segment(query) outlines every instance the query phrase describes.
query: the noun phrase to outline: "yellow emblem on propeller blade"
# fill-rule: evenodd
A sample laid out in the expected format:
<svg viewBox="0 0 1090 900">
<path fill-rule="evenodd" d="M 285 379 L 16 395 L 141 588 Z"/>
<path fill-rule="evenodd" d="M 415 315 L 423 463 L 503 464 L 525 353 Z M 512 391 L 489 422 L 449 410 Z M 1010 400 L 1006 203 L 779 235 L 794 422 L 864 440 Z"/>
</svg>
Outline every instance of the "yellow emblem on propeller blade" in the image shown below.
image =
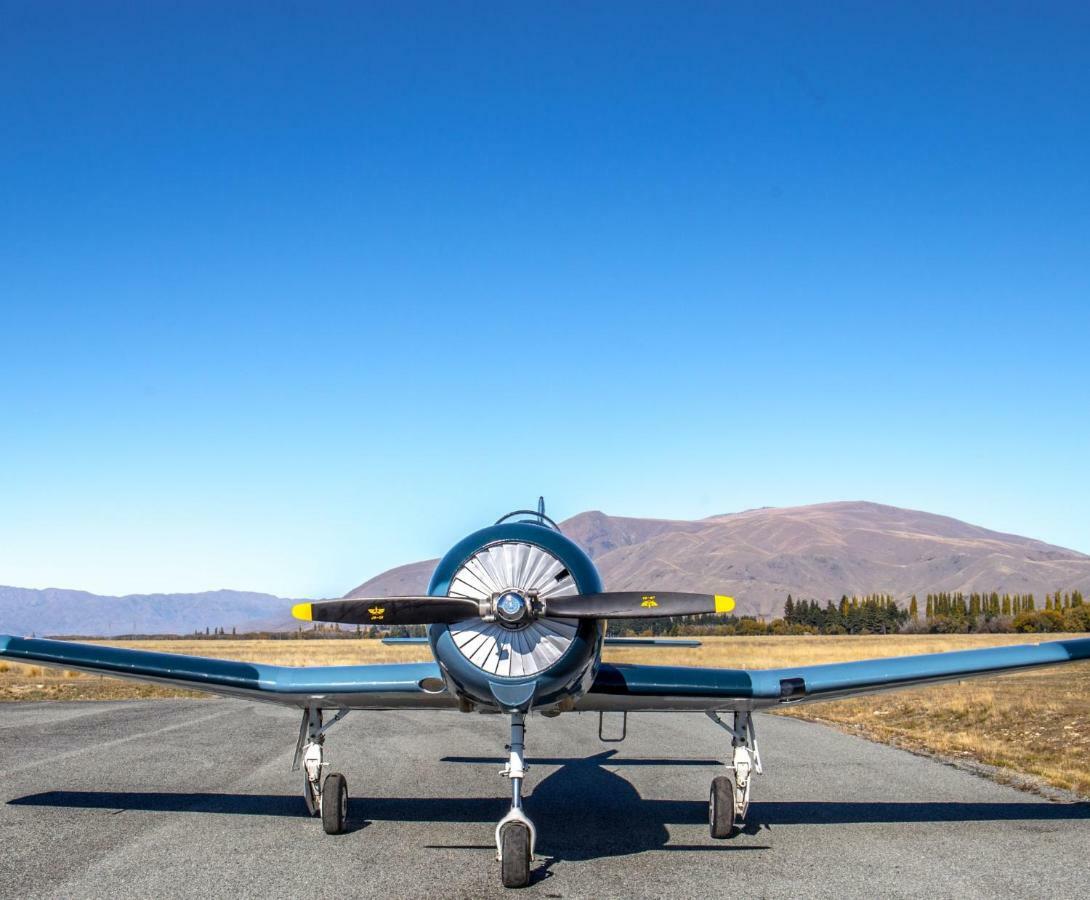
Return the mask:
<svg viewBox="0 0 1090 900">
<path fill-rule="evenodd" d="M 293 616 L 298 619 L 308 621 L 312 620 L 312 605 L 309 603 L 302 603 L 293 605 L 291 612 Z"/>
<path fill-rule="evenodd" d="M 653 608 L 658 606 L 654 595 L 647 595 L 642 597 L 641 607 Z"/>
<path fill-rule="evenodd" d="M 385 608 L 376 606 L 368 609 L 368 612 L 373 620 L 381 620 L 384 616 Z"/>
</svg>

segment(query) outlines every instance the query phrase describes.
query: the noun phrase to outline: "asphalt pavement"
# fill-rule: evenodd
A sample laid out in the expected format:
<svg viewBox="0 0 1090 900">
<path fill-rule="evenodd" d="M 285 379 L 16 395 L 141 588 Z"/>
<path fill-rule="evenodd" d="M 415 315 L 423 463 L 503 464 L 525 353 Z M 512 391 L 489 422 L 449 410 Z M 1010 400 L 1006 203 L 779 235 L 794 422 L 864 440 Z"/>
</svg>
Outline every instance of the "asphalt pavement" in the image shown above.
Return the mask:
<svg viewBox="0 0 1090 900">
<path fill-rule="evenodd" d="M 331 837 L 304 812 L 300 774 L 288 771 L 299 724 L 293 710 L 229 700 L 0 704 L 0 897 L 482 897 L 503 895 L 492 841 L 495 822 L 507 811 L 509 783 L 500 777 L 507 721 L 493 716 L 419 712 L 354 712 L 328 732 L 328 758 L 347 778 L 351 796 L 348 833 Z M 733 840 L 712 841 L 707 828 L 707 789 L 728 751 L 727 735 L 699 714 L 631 715 L 624 743 L 599 743 L 596 716 L 570 714 L 554 719 L 530 718 L 527 730 L 528 777 L 526 809 L 539 829 L 538 859 L 526 897 L 997 897 L 1084 897 L 1090 894 L 1090 805 L 1051 802 L 949 766 L 809 723 L 763 715 L 756 718 L 765 774 L 758 778 L 746 830 Z"/>
</svg>

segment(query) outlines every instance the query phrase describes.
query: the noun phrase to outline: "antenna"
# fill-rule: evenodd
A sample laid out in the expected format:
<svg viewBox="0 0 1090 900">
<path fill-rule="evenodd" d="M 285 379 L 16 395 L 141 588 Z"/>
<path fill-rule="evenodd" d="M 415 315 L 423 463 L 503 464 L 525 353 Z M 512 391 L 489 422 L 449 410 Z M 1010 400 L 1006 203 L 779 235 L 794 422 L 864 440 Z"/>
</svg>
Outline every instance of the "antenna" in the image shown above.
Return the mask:
<svg viewBox="0 0 1090 900">
<path fill-rule="evenodd" d="M 539 496 L 536 510 L 524 509 L 516 510 L 509 513 L 497 520 L 496 524 L 500 524 L 508 520 L 523 516 L 532 517 L 527 519 L 520 519 L 520 521 L 545 527 L 560 531 L 559 527 L 545 512 L 545 504 L 543 496 Z"/>
</svg>

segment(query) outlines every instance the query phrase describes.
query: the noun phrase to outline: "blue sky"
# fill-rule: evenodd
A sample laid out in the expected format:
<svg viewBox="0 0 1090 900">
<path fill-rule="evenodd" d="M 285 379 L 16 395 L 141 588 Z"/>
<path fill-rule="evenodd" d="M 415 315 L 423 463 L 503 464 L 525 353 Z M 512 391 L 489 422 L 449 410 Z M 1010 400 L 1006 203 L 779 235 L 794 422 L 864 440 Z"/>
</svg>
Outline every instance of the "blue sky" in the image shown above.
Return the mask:
<svg viewBox="0 0 1090 900">
<path fill-rule="evenodd" d="M 617 4 L 118 4 L 0 3 L 0 583 L 122 592 L 244 588 L 297 596 L 336 595 L 388 566 L 441 553 L 462 534 L 544 494 L 557 518 L 595 507 L 617 514 L 692 518 L 759 506 L 860 498 L 920 508 L 1090 551 L 1087 464 L 1090 428 L 1090 17 L 1080 4 Z"/>
</svg>

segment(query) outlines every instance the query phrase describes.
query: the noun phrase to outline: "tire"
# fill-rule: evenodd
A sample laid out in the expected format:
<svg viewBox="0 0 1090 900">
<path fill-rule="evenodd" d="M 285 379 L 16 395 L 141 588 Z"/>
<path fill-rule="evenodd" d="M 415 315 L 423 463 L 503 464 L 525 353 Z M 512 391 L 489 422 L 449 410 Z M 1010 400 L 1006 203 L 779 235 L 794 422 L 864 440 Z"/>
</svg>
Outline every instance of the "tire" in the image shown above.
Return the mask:
<svg viewBox="0 0 1090 900">
<path fill-rule="evenodd" d="M 507 888 L 519 888 L 527 886 L 529 882 L 530 858 L 530 830 L 524 825 L 514 822 L 504 826 L 500 834 L 501 854 L 501 877 L 503 886 Z"/>
<path fill-rule="evenodd" d="M 735 833 L 735 800 L 734 781 L 728 776 L 716 776 L 711 783 L 709 803 L 709 814 L 710 836 L 715 839 L 724 839 L 732 837 Z"/>
<path fill-rule="evenodd" d="M 326 834 L 340 834 L 344 832 L 347 817 L 348 803 L 348 795 L 347 784 L 344 776 L 338 773 L 334 773 L 327 776 L 323 786 L 320 805 L 323 828 Z"/>
</svg>

